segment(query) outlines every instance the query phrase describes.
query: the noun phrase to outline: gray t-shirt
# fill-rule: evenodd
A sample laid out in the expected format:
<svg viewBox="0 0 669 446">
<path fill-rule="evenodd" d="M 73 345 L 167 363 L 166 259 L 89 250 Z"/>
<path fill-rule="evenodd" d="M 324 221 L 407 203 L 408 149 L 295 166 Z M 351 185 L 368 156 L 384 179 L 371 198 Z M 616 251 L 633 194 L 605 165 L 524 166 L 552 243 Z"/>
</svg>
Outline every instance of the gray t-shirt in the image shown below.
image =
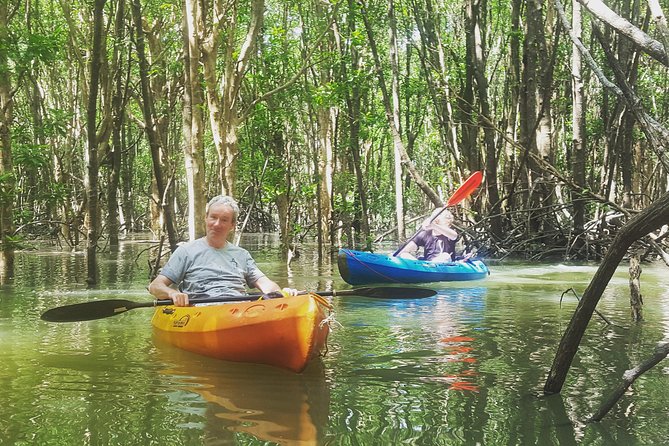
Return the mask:
<svg viewBox="0 0 669 446">
<path fill-rule="evenodd" d="M 180 246 L 171 256 L 160 273 L 178 285 L 179 289 L 192 297 L 201 297 L 210 296 L 215 297 L 229 295 L 242 295 L 246 292 L 245 284 L 252 288 L 257 280 L 265 275 L 257 266 L 250 254 L 244 249 L 227 242 L 224 248 L 218 249 L 211 247 L 203 237 Z"/>
</svg>

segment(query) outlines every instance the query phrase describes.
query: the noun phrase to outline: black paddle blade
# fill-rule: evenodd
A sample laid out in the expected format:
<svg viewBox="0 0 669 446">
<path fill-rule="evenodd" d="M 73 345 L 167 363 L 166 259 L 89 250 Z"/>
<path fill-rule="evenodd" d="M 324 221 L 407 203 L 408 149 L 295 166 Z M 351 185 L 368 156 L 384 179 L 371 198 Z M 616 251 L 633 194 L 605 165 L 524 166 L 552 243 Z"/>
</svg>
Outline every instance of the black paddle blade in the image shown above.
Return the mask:
<svg viewBox="0 0 669 446">
<path fill-rule="evenodd" d="M 431 289 L 419 287 L 364 287 L 351 290 L 347 290 L 335 292 L 335 295 L 350 295 L 373 298 L 388 299 L 415 299 L 432 297 L 436 295 L 437 291 Z"/>
<path fill-rule="evenodd" d="M 95 301 L 58 307 L 48 310 L 41 315 L 41 319 L 50 322 L 70 322 L 85 321 L 99 319 L 117 315 L 142 305 L 132 301 L 119 299 Z"/>
</svg>

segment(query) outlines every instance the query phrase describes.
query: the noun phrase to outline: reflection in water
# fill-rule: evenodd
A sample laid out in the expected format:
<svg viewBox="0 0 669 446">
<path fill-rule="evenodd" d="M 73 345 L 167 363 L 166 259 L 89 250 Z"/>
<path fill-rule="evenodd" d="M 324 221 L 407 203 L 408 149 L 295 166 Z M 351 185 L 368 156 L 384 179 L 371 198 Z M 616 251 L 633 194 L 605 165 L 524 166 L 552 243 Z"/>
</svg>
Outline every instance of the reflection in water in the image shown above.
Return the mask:
<svg viewBox="0 0 669 446">
<path fill-rule="evenodd" d="M 450 386 L 450 390 L 470 391 L 479 392 L 479 386 L 473 382 L 478 373 L 473 366 L 477 361 L 474 355 L 474 347 L 470 346 L 474 339 L 466 336 L 455 336 L 442 339 L 441 342 L 444 343 L 449 357 L 448 361 L 455 362 L 459 362 L 470 365 L 473 367 L 466 367 L 458 373 L 446 375 L 446 379 Z"/>
<path fill-rule="evenodd" d="M 167 366 L 159 372 L 170 381 L 177 382 L 180 389 L 198 393 L 207 403 L 203 416 L 205 444 L 218 444 L 225 439 L 231 440 L 239 433 L 247 433 L 259 439 L 289 445 L 309 445 L 320 444 L 328 423 L 330 394 L 321 360 L 312 361 L 303 373 L 298 374 L 268 366 L 222 361 L 193 354 L 163 343 L 154 338 L 158 349 L 158 358 Z M 192 405 L 192 400 L 184 399 L 183 404 Z M 184 407 L 183 411 L 192 411 L 193 407 Z"/>
<path fill-rule="evenodd" d="M 449 390 L 479 392 L 480 388 L 477 382 L 479 373 L 476 369 L 478 362 L 476 348 L 475 336 L 468 334 L 480 330 L 485 308 L 485 298 L 487 289 L 483 287 L 474 287 L 472 288 L 448 288 L 439 290 L 437 308 L 441 309 L 440 314 L 451 314 L 451 317 L 444 317 L 444 324 L 440 324 L 439 329 L 443 336 L 439 341 L 442 346 L 447 363 L 460 364 L 460 369 L 453 369 L 444 375 L 445 381 L 449 386 Z"/>
</svg>

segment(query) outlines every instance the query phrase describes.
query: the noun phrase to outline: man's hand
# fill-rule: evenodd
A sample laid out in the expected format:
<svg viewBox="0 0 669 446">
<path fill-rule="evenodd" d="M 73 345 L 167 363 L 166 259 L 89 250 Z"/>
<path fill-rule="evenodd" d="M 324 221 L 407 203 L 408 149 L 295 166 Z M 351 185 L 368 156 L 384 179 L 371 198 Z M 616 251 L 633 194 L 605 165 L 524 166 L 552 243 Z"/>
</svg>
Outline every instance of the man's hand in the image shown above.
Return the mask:
<svg viewBox="0 0 669 446">
<path fill-rule="evenodd" d="M 292 296 L 297 296 L 305 291 L 300 291 L 296 289 L 286 287 L 279 290 L 266 293 L 262 296 L 263 300 L 279 298 L 287 297 Z"/>
<path fill-rule="evenodd" d="M 187 294 L 179 291 L 177 290 L 172 290 L 168 295 L 168 296 L 173 302 L 175 306 L 183 307 L 188 306 L 189 306 L 189 299 Z"/>
</svg>

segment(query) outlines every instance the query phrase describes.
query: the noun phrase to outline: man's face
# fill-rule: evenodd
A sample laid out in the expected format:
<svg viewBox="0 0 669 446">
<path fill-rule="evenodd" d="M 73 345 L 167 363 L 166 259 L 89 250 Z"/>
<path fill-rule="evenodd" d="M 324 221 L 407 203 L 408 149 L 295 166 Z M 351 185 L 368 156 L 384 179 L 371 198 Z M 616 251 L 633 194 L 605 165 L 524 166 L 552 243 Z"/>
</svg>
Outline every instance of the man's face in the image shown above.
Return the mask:
<svg viewBox="0 0 669 446">
<path fill-rule="evenodd" d="M 228 206 L 224 204 L 217 204 L 210 207 L 209 211 L 206 217 L 206 221 L 207 237 L 219 241 L 226 240 L 229 234 L 235 228 L 234 214 L 233 210 Z"/>
</svg>

